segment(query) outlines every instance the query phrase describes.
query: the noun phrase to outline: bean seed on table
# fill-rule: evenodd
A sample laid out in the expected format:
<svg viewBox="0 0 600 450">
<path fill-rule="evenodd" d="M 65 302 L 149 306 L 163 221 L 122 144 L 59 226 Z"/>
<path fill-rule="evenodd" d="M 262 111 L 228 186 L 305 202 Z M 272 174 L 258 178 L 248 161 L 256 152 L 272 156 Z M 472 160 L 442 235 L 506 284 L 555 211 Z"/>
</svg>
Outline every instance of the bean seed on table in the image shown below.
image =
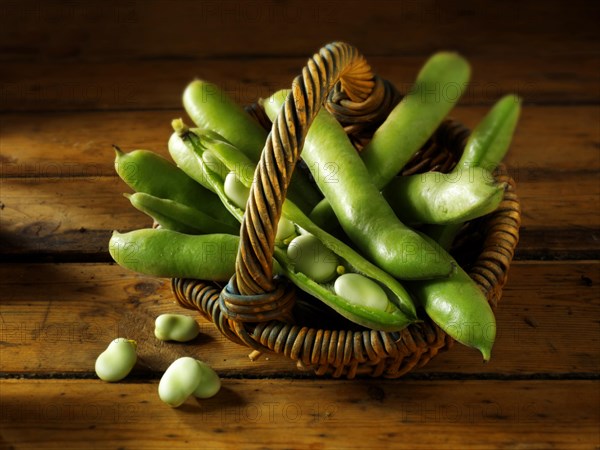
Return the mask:
<svg viewBox="0 0 600 450">
<path fill-rule="evenodd" d="M 179 314 L 161 314 L 155 320 L 155 328 L 154 333 L 156 338 L 160 340 L 166 341 L 170 340 L 180 342 L 185 342 L 190 341 L 196 338 L 200 332 L 200 328 L 197 322 L 192 317 Z"/>
<path fill-rule="evenodd" d="M 99 355 L 95 363 L 95 371 L 98 377 L 104 381 L 111 382 L 120 381 L 128 375 L 136 363 L 137 357 L 136 353 L 137 345 L 135 341 L 124 338 L 117 338 L 110 343 L 105 351 Z"/>
<path fill-rule="evenodd" d="M 161 378 L 158 388 L 158 393 L 161 400 L 170 406 L 177 407 L 184 403 L 193 393 L 197 388 L 202 378 L 202 370 L 196 359 L 189 357 L 183 357 L 174 361 L 167 369 Z"/>
<path fill-rule="evenodd" d="M 183 404 L 190 396 L 194 396 L 198 398 L 209 398 L 217 394 L 221 386 L 221 382 L 219 376 L 209 365 L 202 361 L 189 357 L 182 357 L 173 362 L 167 369 L 161 378 L 158 389 L 160 399 L 172 407 L 177 407 Z"/>
</svg>

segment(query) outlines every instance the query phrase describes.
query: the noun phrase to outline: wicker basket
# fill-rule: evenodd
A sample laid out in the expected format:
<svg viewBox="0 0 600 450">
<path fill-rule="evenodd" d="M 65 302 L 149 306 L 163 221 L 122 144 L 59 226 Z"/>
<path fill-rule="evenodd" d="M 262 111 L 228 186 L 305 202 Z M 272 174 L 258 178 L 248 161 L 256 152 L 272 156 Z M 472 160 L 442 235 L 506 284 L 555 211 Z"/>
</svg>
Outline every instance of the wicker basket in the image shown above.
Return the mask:
<svg viewBox="0 0 600 450">
<path fill-rule="evenodd" d="M 236 263 L 236 273 L 226 287 L 210 281 L 172 279 L 172 287 L 176 298 L 182 307 L 198 310 L 230 340 L 253 349 L 254 356 L 264 352 L 280 353 L 296 361 L 299 368 L 337 377 L 353 378 L 358 375 L 397 378 L 414 368 L 421 367 L 438 353 L 452 346 L 453 340 L 429 319 L 394 333 L 365 329 L 351 323 L 282 279 L 273 278 L 272 261 L 275 233 L 287 187 L 297 162 L 305 135 L 312 120 L 325 100 L 327 109 L 339 120 L 358 150 L 364 145 L 401 98 L 390 83 L 374 75 L 365 60 L 354 47 L 344 43 L 334 43 L 326 46 L 311 58 L 292 86 L 293 99 L 287 101 L 273 127 L 260 106 L 255 104 L 246 109 L 270 132 L 259 163 L 240 233 L 240 245 Z M 508 185 L 503 201 L 494 213 L 468 223 L 454 242 L 452 253 L 485 293 L 493 308 L 500 298 L 517 242 L 520 223 L 520 207 L 513 182 L 501 165 L 495 177 Z M 452 169 L 463 149 L 469 131 L 456 121 L 446 120 L 404 169 L 402 175 L 433 170 L 446 172 Z"/>
</svg>

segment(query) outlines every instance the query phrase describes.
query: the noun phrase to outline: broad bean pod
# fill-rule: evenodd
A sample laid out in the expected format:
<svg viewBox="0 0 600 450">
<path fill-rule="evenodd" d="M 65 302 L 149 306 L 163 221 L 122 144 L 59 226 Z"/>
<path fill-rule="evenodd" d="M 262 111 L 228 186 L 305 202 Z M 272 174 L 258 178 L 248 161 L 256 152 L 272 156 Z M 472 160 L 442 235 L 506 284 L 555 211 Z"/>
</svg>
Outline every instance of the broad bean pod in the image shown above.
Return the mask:
<svg viewBox="0 0 600 450">
<path fill-rule="evenodd" d="M 340 124 L 326 110 L 320 110 L 308 131 L 302 152 L 303 157 L 310 167 L 321 167 L 334 161 L 339 169 L 337 178 L 334 183 L 314 175 L 318 185 L 333 209 L 344 231 L 359 249 L 375 264 L 398 279 L 421 279 L 447 276 L 452 272 L 454 264 L 448 254 L 434 242 L 404 225 L 396 216 L 377 188 L 373 183 L 370 175 Z M 276 117 L 289 91 L 284 90 L 276 93 L 263 103 L 267 113 L 272 120 Z"/>
<path fill-rule="evenodd" d="M 467 61 L 458 54 L 450 52 L 440 52 L 432 56 L 421 69 L 411 89 L 389 115 L 381 126 L 375 132 L 372 139 L 365 147 L 360 154 L 374 185 L 380 190 L 390 182 L 431 136 L 448 113 L 458 101 L 465 90 L 470 77 L 470 67 Z M 310 216 L 318 225 L 330 224 L 335 217 L 327 199 L 323 199 L 312 211 Z"/>
<path fill-rule="evenodd" d="M 187 234 L 205 234 L 216 233 L 239 234 L 239 226 L 236 224 L 224 223 L 217 220 L 200 210 L 169 199 L 163 199 L 144 193 L 139 192 L 132 194 L 125 194 L 133 206 L 154 219 L 163 228 Z"/>
<path fill-rule="evenodd" d="M 482 291 L 462 268 L 458 267 L 458 271 L 442 284 L 435 279 L 409 285 L 411 291 L 423 306 L 430 317 L 453 338 L 466 345 L 477 348 L 487 361 L 490 357 L 496 331 L 495 317 Z M 493 171 L 506 154 L 520 114 L 520 98 L 510 95 L 501 99 L 478 125 L 470 137 L 455 170 L 467 170 L 480 166 Z M 444 247 L 449 249 L 462 223 L 426 227 L 426 231 Z"/>
<path fill-rule="evenodd" d="M 407 287 L 416 300 L 421 304 L 429 317 L 448 334 L 459 342 L 467 346 L 475 348 L 481 352 L 485 361 L 489 360 L 494 342 L 496 331 L 496 323 L 494 314 L 485 296 L 482 291 L 464 270 L 457 265 L 457 270 L 447 279 L 422 280 L 418 282 L 408 282 Z"/>
<path fill-rule="evenodd" d="M 188 85 L 183 94 L 183 103 L 186 111 L 196 126 L 203 130 L 216 132 L 256 164 L 264 147 L 268 133 L 225 93 L 217 86 L 204 80 L 195 80 Z M 288 191 L 288 197 L 294 201 L 303 211 L 309 212 L 322 198 L 318 191 L 309 180 L 305 173 L 297 170 L 292 178 Z M 172 155 L 181 152 L 171 152 Z"/>
<path fill-rule="evenodd" d="M 448 174 L 437 172 L 429 172 L 407 176 L 397 176 L 382 191 L 383 195 L 398 217 L 404 222 L 410 224 L 437 224 L 462 223 L 487 214 L 495 210 L 503 198 L 505 185 L 496 183 L 492 174 L 486 170 L 478 167 L 474 167 L 454 171 Z"/>
<path fill-rule="evenodd" d="M 189 278 L 207 280 L 224 281 L 229 280 L 235 269 L 235 260 L 239 243 L 239 236 L 224 234 L 189 235 L 165 229 L 141 229 L 123 233 L 114 232 L 109 242 L 109 252 L 113 259 L 121 266 L 131 270 L 153 276 L 171 278 Z"/>
<path fill-rule="evenodd" d="M 498 165 L 504 158 L 509 148 L 521 111 L 521 99 L 514 95 L 507 95 L 498 101 L 477 126 L 468 139 L 461 157 L 451 175 L 464 170 L 469 170 L 475 167 L 480 167 L 491 172 L 495 170 Z M 450 247 L 462 225 L 462 221 L 453 224 L 443 225 L 433 225 L 426 227 L 424 231 L 446 249 Z"/>
<path fill-rule="evenodd" d="M 236 222 L 223 206 L 216 195 L 197 183 L 169 161 L 156 153 L 145 150 L 135 150 L 126 154 L 116 147 L 115 168 L 121 179 L 135 191 L 148 194 L 159 198 L 172 200 L 192 208 L 202 208 L 202 212 L 221 222 L 234 226 Z"/>
<path fill-rule="evenodd" d="M 321 243 L 335 254 L 346 272 L 353 272 L 362 274 L 382 285 L 389 299 L 388 309 L 384 311 L 370 309 L 362 305 L 356 304 L 335 294 L 332 283 L 319 283 L 304 273 L 298 271 L 294 262 L 287 254 L 287 244 L 274 247 L 274 254 L 279 272 L 285 275 L 301 289 L 311 294 L 354 322 L 374 329 L 387 330 L 398 330 L 417 320 L 414 305 L 407 292 L 394 278 L 376 266 L 370 263 L 348 246 L 315 225 L 289 198 L 283 204 L 282 217 L 278 225 L 287 228 L 286 234 L 290 234 L 290 225 L 286 219 L 317 238 Z M 232 170 L 238 167 L 247 167 L 248 159 L 240 152 L 230 151 L 226 159 L 220 151 L 202 146 L 197 135 L 200 131 L 185 127 L 180 136 L 196 153 L 202 161 L 204 152 L 212 152 Z M 225 191 L 225 181 L 205 165 L 200 164 L 205 178 L 211 182 L 211 186 L 231 213 L 241 222 L 243 218 L 244 209 L 231 200 Z M 251 187 L 252 177 L 241 175 L 238 181 L 246 187 Z M 253 169 L 243 173 L 254 173 Z"/>
</svg>

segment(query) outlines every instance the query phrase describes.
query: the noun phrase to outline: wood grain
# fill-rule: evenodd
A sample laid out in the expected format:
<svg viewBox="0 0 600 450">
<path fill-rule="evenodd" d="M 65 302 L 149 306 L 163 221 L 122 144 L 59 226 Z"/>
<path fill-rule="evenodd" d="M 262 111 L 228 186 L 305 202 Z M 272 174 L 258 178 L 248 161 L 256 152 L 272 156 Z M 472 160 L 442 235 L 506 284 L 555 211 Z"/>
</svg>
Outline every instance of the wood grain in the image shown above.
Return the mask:
<svg viewBox="0 0 600 450">
<path fill-rule="evenodd" d="M 2 152 L 0 162 L 0 177 L 65 178 L 83 176 L 93 178 L 99 176 L 114 176 L 114 152 L 111 144 L 116 144 L 128 151 L 138 148 L 149 149 L 168 157 L 167 141 L 172 132 L 171 120 L 181 116 L 190 123 L 181 104 L 176 109 L 164 111 L 72 112 L 55 113 L 5 114 L 0 115 L 0 128 L 2 132 Z M 512 175 L 517 180 L 542 177 L 559 170 L 563 172 L 595 171 L 600 169 L 600 128 L 600 109 L 596 106 L 551 107 L 525 103 L 515 136 L 506 160 Z M 488 111 L 488 107 L 460 106 L 451 111 L 453 117 L 472 129 L 479 123 Z"/>
<path fill-rule="evenodd" d="M 22 448 L 87 448 L 90 442 L 98 449 L 132 446 L 136 448 L 187 448 L 198 445 L 212 449 L 240 448 L 249 449 L 293 448 L 297 449 L 352 448 L 378 449 L 387 448 L 410 449 L 464 448 L 483 449 L 506 448 L 530 448 L 591 449 L 598 444 L 598 431 L 600 391 L 597 381 L 427 381 L 412 382 L 366 381 L 347 382 L 312 380 L 238 380 L 224 379 L 222 391 L 209 400 L 190 400 L 178 409 L 173 409 L 160 402 L 156 393 L 157 382 L 139 384 L 130 382 L 109 384 L 96 380 L 2 380 L 2 444 Z M 292 439 L 291 430 L 302 430 L 301 436 Z"/>
<path fill-rule="evenodd" d="M 39 372 L 90 373 L 96 357 L 112 339 L 122 335 L 137 340 L 140 359 L 136 372 L 137 376 L 155 376 L 177 357 L 191 354 L 205 360 L 223 374 L 251 374 L 263 376 L 300 376 L 292 362 L 276 355 L 269 355 L 253 362 L 248 359 L 248 349 L 229 342 L 217 332 L 213 325 L 201 319 L 202 336 L 190 345 L 158 342 L 153 335 L 154 318 L 159 314 L 169 312 L 194 314 L 175 305 L 167 282 L 160 279 L 138 275 L 114 265 L 100 264 L 0 264 L 0 291 L 5 292 L 0 310 L 2 319 L 0 333 L 3 373 L 34 374 Z M 550 263 L 517 262 L 511 267 L 509 282 L 497 312 L 498 334 L 491 363 L 483 365 L 477 352 L 458 345 L 447 353 L 437 357 L 416 374 L 496 374 L 511 375 L 538 374 L 597 373 L 600 368 L 596 355 L 600 352 L 600 336 L 596 314 L 600 301 L 600 265 L 596 262 Z M 36 282 L 30 283 L 31 274 L 35 274 Z"/>
<path fill-rule="evenodd" d="M 149 148 L 167 157 L 166 142 L 170 133 L 168 122 L 182 111 L 33 114 L 4 114 L 0 120 L 3 129 L 2 156 L 0 163 L 2 241 L 0 251 L 4 255 L 53 255 L 58 260 L 84 254 L 107 261 L 106 244 L 112 229 L 127 230 L 150 226 L 151 220 L 132 208 L 120 194 L 130 190 L 114 176 L 114 154 L 109 144 L 118 142 L 124 149 Z M 600 225 L 600 216 L 596 210 L 587 215 L 578 213 L 596 202 L 600 191 L 596 176 L 600 164 L 598 123 L 600 111 L 597 107 L 569 107 L 567 113 L 563 107 L 526 107 L 507 160 L 511 175 L 515 178 L 523 205 L 522 239 L 518 249 L 519 257 L 546 258 L 572 258 L 578 254 L 585 258 L 597 257 L 600 246 L 597 236 Z M 474 127 L 486 111 L 486 107 L 458 107 L 453 115 L 470 127 Z"/>
<path fill-rule="evenodd" d="M 600 219 L 598 174 L 600 167 L 599 3 L 577 0 L 480 2 L 428 0 L 336 0 L 116 1 L 4 0 L 0 17 L 0 385 L 0 449 L 161 448 L 323 449 L 327 448 L 486 449 L 600 449 L 600 337 L 597 314 L 600 296 Z M 498 335 L 491 363 L 483 365 L 477 353 L 458 344 L 403 380 L 340 381 L 313 377 L 282 357 L 271 355 L 250 362 L 247 349 L 222 338 L 211 324 L 201 321 L 202 335 L 190 344 L 160 343 L 153 336 L 153 319 L 162 312 L 183 312 L 173 302 L 167 281 L 135 274 L 110 263 L 106 248 L 112 228 L 126 230 L 150 225 L 150 220 L 133 209 L 119 194 L 128 189 L 113 175 L 111 143 L 127 149 L 148 147 L 165 155 L 170 119 L 182 115 L 181 92 L 194 76 L 216 82 L 243 105 L 289 85 L 310 55 L 331 40 L 348 40 L 363 52 L 376 72 L 406 92 L 427 56 L 442 49 L 457 50 L 470 60 L 474 73 L 454 116 L 472 128 L 498 97 L 511 91 L 525 98 L 523 114 L 508 161 L 524 205 L 520 245 L 497 313 Z M 189 354 L 211 363 L 223 378 L 223 389 L 215 399 L 187 402 L 180 410 L 166 407 L 156 396 L 157 381 L 171 360 Z M 111 339 L 122 334 L 138 340 L 140 358 L 131 376 L 123 383 L 109 384 L 96 380 L 92 363 Z M 435 94 L 454 95 L 446 85 Z"/>
<path fill-rule="evenodd" d="M 4 60 L 41 60 L 45 59 L 88 60 L 183 58 L 202 56 L 223 56 L 290 55 L 306 57 L 331 40 L 344 40 L 351 42 L 367 54 L 380 55 L 427 54 L 450 45 L 470 55 L 488 55 L 504 58 L 508 52 L 529 57 L 533 55 L 566 55 L 596 52 L 598 4 L 574 0 L 565 5 L 562 1 L 546 1 L 542 8 L 535 2 L 507 1 L 484 8 L 475 0 L 463 1 L 459 4 L 437 0 L 413 1 L 375 0 L 366 5 L 359 0 L 291 1 L 230 0 L 223 2 L 213 0 L 200 2 L 155 0 L 142 2 L 134 1 L 121 2 L 114 0 L 100 3 L 80 2 L 66 3 L 55 1 L 41 3 L 35 0 L 10 0 L 5 3 L 0 29 Z"/>
<path fill-rule="evenodd" d="M 0 99 L 0 112 L 25 111 L 137 110 L 174 108 L 181 109 L 181 95 L 186 85 L 196 77 L 209 80 L 217 84 L 239 102 L 245 104 L 267 96 L 279 89 L 289 87 L 294 77 L 299 74 L 312 51 L 299 58 L 254 58 L 247 60 L 211 59 L 201 60 L 147 60 L 135 62 L 57 62 L 53 60 L 38 62 L 17 62 L 4 65 Z M 574 103 L 593 104 L 600 101 L 597 74 L 600 67 L 600 56 L 593 53 L 547 57 L 516 55 L 512 53 L 502 58 L 487 56 L 476 57 L 466 54 L 473 71 L 471 82 L 463 90 L 462 104 L 491 104 L 505 94 L 516 93 L 530 103 L 555 104 Z M 389 80 L 402 92 L 407 92 L 429 54 L 422 56 L 372 57 L 362 49 L 375 73 Z M 434 95 L 456 98 L 457 86 L 442 86 Z"/>
<path fill-rule="evenodd" d="M 85 255 L 107 261 L 106 246 L 112 230 L 126 231 L 151 226 L 152 220 L 133 208 L 121 194 L 130 190 L 118 177 L 50 177 L 0 178 L 2 210 L 0 217 L 0 255 L 5 260 L 18 256 L 44 257 L 53 255 L 61 261 L 70 256 Z M 600 249 L 600 242 L 597 238 L 600 227 L 600 215 L 597 210 L 588 209 L 597 202 L 600 189 L 595 172 L 555 172 L 550 175 L 534 171 L 529 176 L 523 168 L 517 175 L 518 191 L 523 207 L 521 239 L 517 252 L 546 259 L 573 258 L 581 251 L 585 258 L 596 258 Z M 53 168 L 62 166 L 49 164 Z"/>
</svg>

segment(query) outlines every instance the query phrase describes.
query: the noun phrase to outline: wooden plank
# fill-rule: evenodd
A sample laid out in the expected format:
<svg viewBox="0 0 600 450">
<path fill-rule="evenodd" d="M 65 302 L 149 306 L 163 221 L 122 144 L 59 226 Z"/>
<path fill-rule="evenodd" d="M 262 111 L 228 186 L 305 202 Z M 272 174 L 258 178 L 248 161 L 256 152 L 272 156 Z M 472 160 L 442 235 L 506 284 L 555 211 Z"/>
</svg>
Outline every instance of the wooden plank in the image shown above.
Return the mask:
<svg viewBox="0 0 600 450">
<path fill-rule="evenodd" d="M 85 176 L 90 177 L 114 175 L 114 154 L 111 145 L 116 143 L 125 150 L 140 148 L 150 149 L 168 157 L 167 141 L 172 131 L 170 123 L 173 118 L 186 116 L 181 105 L 178 109 L 163 111 L 143 111 L 13 114 L 0 114 L 0 127 L 2 134 L 0 168 L 0 177 L 16 177 L 51 178 Z M 518 183 L 522 179 L 541 176 L 540 171 L 592 171 L 600 169 L 600 128 L 600 109 L 596 106 L 560 107 L 537 106 L 526 103 L 506 162 L 512 175 Z M 488 107 L 460 106 L 451 111 L 453 117 L 472 129 L 486 114 Z"/>
<path fill-rule="evenodd" d="M 0 245 L 0 254 L 4 260 L 28 255 L 42 257 L 51 256 L 63 261 L 67 255 L 92 255 L 106 262 L 106 245 L 113 229 L 123 231 L 152 226 L 152 220 L 133 208 L 121 194 L 131 190 L 117 177 L 87 177 L 35 178 L 0 178 L 2 210 L 0 217 L 1 236 Z M 582 251 L 587 258 L 596 258 L 600 249 L 600 241 L 597 237 L 600 226 L 600 214 L 591 206 L 596 204 L 600 191 L 596 172 L 538 172 L 522 169 L 518 174 L 518 191 L 522 204 L 522 247 L 518 247 L 518 251 L 525 251 L 524 256 L 543 250 L 541 257 L 553 259 L 558 258 L 572 258 Z M 106 155 L 107 165 L 112 158 L 110 151 Z M 587 215 L 580 211 L 591 211 Z"/>
<path fill-rule="evenodd" d="M 135 372 L 138 377 L 161 372 L 178 356 L 192 355 L 207 361 L 223 374 L 274 376 L 300 375 L 293 362 L 276 355 L 267 355 L 253 362 L 248 359 L 249 350 L 230 342 L 220 335 L 213 325 L 200 319 L 202 336 L 190 344 L 161 343 L 153 337 L 154 317 L 166 312 L 195 314 L 186 311 L 174 304 L 168 283 L 164 280 L 138 275 L 114 265 L 102 264 L 0 264 L 0 290 L 4 294 L 0 308 L 0 352 L 2 356 L 2 372 L 15 374 L 92 373 L 95 359 L 111 340 L 119 336 L 135 339 L 138 343 L 139 362 Z M 491 362 L 483 365 L 478 353 L 459 344 L 413 374 L 455 374 L 459 377 L 471 374 L 525 375 L 530 374 L 597 374 L 600 370 L 597 356 L 600 351 L 600 337 L 596 312 L 600 303 L 600 266 L 598 262 L 544 263 L 514 262 L 502 300 L 497 310 L 497 338 Z"/>
<path fill-rule="evenodd" d="M 599 11 L 596 4 L 579 0 L 545 2 L 543 9 L 535 2 L 510 1 L 490 4 L 483 8 L 476 0 L 464 1 L 459 5 L 437 0 L 371 1 L 368 6 L 359 0 L 293 1 L 205 1 L 201 2 L 156 0 L 143 2 L 131 1 L 106 1 L 101 4 L 78 1 L 70 2 L 23 0 L 4 1 L 0 38 L 4 60 L 31 60 L 48 58 L 69 60 L 185 58 L 199 56 L 310 55 L 322 45 L 333 40 L 347 40 L 366 53 L 375 55 L 426 54 L 451 44 L 457 49 L 471 54 L 503 56 L 510 53 L 528 56 L 539 54 L 554 55 L 596 53 L 598 36 L 595 32 Z M 60 33 L 55 32 L 60 23 Z"/>
<path fill-rule="evenodd" d="M 597 381 L 445 381 L 393 382 L 389 381 L 233 380 L 225 379 L 221 393 L 209 400 L 191 400 L 176 410 L 160 402 L 156 393 L 156 382 L 109 384 L 94 380 L 3 380 L 0 385 L 2 392 L 2 437 L 4 446 L 12 448 L 92 448 L 185 448 L 200 442 L 203 448 L 217 449 L 234 448 L 255 449 L 294 448 L 301 449 L 344 448 L 352 449 L 369 448 L 427 449 L 466 448 L 588 449 L 597 447 L 599 440 L 598 432 L 600 389 Z"/>
<path fill-rule="evenodd" d="M 292 79 L 299 74 L 311 52 L 301 57 L 235 59 L 165 60 L 113 62 L 18 62 L 4 65 L 0 99 L 0 112 L 22 111 L 127 110 L 181 108 L 181 95 L 188 82 L 196 76 L 215 82 L 241 103 L 250 103 L 279 89 L 291 86 Z M 464 104 L 490 104 L 506 93 L 517 93 L 531 103 L 597 103 L 600 99 L 597 76 L 600 65 L 600 56 L 596 54 L 579 54 L 555 55 L 551 58 L 532 55 L 522 56 L 510 54 L 502 57 L 465 55 L 473 67 L 473 76 L 461 99 Z M 418 71 L 428 56 L 401 55 L 396 57 L 369 57 L 368 61 L 376 73 L 394 83 L 401 92 L 406 92 L 413 83 Z M 436 95 L 457 96 L 456 86 L 441 86 Z"/>
</svg>

